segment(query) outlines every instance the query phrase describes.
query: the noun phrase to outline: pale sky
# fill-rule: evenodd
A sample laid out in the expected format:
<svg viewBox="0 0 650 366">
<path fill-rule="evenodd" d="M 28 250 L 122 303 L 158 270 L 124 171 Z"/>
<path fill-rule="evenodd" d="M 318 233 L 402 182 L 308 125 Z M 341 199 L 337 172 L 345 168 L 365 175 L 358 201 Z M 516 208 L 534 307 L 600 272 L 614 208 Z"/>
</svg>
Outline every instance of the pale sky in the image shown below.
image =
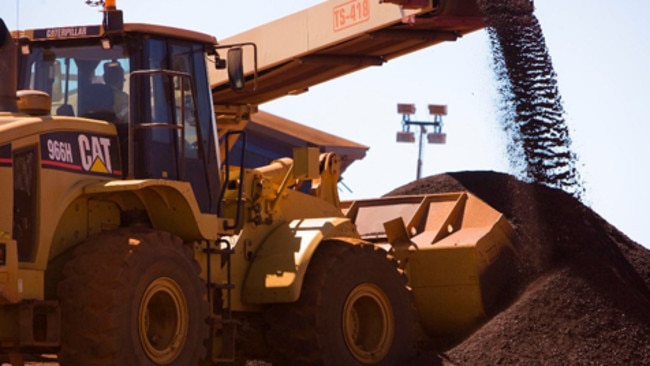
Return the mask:
<svg viewBox="0 0 650 366">
<path fill-rule="evenodd" d="M 417 144 L 396 144 L 394 135 L 401 127 L 395 104 L 400 102 L 415 103 L 418 109 L 417 120 L 427 120 L 426 104 L 447 104 L 449 113 L 443 120 L 447 139 L 447 145 L 425 145 L 423 176 L 452 171 L 477 170 L 508 172 L 504 138 L 495 113 L 498 98 L 490 64 L 490 51 L 485 32 L 479 31 L 464 37 L 455 42 L 429 48 L 363 71 L 312 87 L 308 93 L 280 99 L 261 105 L 260 109 L 369 146 L 367 157 L 351 166 L 344 176 L 344 182 L 353 192 L 341 191 L 342 199 L 377 197 L 416 178 Z M 629 0 L 624 3 L 599 0 L 537 0 L 535 13 L 540 21 L 554 65 L 574 145 L 573 149 L 580 158 L 579 167 L 587 189 L 586 204 L 634 240 L 650 248 L 650 232 L 645 226 L 650 217 L 645 208 L 650 206 L 650 194 L 645 184 L 650 175 L 647 160 L 650 156 L 650 97 L 650 23 L 646 20 L 650 5 L 647 0 Z M 125 21 L 151 23 L 186 28 L 214 35 L 221 39 L 316 4 L 315 0 L 248 1 L 186 0 L 180 2 L 145 0 L 117 0 L 117 6 L 124 11 Z M 86 6 L 83 0 L 0 0 L 0 15 L 11 29 L 100 23 L 99 9 Z"/>
</svg>

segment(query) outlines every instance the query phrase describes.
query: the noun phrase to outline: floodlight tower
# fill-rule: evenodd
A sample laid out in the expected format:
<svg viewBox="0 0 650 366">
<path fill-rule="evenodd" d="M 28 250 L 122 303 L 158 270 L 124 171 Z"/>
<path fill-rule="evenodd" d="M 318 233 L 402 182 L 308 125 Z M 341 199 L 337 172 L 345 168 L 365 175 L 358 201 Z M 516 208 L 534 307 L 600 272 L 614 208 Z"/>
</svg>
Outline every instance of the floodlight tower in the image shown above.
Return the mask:
<svg viewBox="0 0 650 366">
<path fill-rule="evenodd" d="M 420 180 L 421 176 L 423 141 L 423 136 L 426 132 L 429 144 L 446 144 L 446 134 L 442 132 L 442 116 L 447 115 L 447 105 L 438 105 L 428 104 L 429 114 L 433 116 L 433 121 L 415 121 L 411 120 L 411 115 L 415 114 L 416 109 L 414 104 L 409 104 L 399 103 L 397 107 L 398 114 L 402 114 L 402 131 L 398 131 L 396 141 L 411 143 L 415 142 L 415 133 L 410 131 L 410 126 L 413 125 L 419 126 L 419 145 L 416 180 Z M 432 132 L 428 134 L 427 127 L 432 127 Z"/>
</svg>

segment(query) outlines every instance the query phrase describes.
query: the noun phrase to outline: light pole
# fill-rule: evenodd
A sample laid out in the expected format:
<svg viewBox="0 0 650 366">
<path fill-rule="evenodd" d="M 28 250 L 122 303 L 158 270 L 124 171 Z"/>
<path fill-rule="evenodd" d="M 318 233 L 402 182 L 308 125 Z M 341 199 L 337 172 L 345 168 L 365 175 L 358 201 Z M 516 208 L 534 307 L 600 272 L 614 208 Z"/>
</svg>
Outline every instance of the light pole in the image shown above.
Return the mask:
<svg viewBox="0 0 650 366">
<path fill-rule="evenodd" d="M 416 109 L 414 104 L 403 104 L 401 103 L 397 105 L 397 112 L 402 115 L 402 131 L 398 131 L 396 141 L 401 142 L 411 143 L 415 142 L 415 134 L 409 130 L 412 125 L 419 126 L 419 131 L 417 172 L 416 177 L 418 181 L 421 177 L 422 158 L 423 142 L 423 137 L 427 132 L 427 127 L 432 127 L 432 132 L 427 134 L 428 144 L 446 144 L 446 134 L 442 132 L 442 116 L 447 114 L 447 105 L 428 105 L 429 114 L 433 116 L 433 121 L 417 121 L 411 120 L 411 116 L 415 113 Z"/>
</svg>

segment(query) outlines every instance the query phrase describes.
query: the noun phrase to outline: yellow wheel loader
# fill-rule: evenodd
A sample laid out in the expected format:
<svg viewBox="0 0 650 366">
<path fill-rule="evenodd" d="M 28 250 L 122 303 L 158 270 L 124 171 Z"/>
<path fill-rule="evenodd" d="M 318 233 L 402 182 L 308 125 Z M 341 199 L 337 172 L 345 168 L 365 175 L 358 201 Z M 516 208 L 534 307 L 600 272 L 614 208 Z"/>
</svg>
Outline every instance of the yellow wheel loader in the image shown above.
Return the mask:
<svg viewBox="0 0 650 366">
<path fill-rule="evenodd" d="M 341 163 L 337 155 L 306 148 L 261 168 L 243 169 L 222 156 L 233 153 L 229 145 L 246 133 L 217 125 L 226 114 L 230 121 L 249 119 L 256 106 L 224 106 L 212 98 L 207 69 L 227 65 L 234 89 L 242 86 L 241 44 L 233 46 L 228 61 L 218 55 L 223 49 L 213 36 L 161 26 L 123 23 L 120 11 L 109 0 L 101 25 L 38 29 L 11 33 L 0 24 L 0 323 L 0 351 L 15 365 L 22 364 L 24 354 L 56 354 L 60 365 L 200 365 L 243 362 L 253 356 L 278 364 L 383 365 L 406 364 L 416 356 L 422 333 L 438 337 L 466 332 L 484 319 L 495 292 L 505 282 L 492 275 L 511 254 L 510 227 L 502 215 L 468 193 L 401 197 L 341 203 L 336 195 Z M 244 335 L 259 334 L 266 346 L 257 347 Z"/>
</svg>

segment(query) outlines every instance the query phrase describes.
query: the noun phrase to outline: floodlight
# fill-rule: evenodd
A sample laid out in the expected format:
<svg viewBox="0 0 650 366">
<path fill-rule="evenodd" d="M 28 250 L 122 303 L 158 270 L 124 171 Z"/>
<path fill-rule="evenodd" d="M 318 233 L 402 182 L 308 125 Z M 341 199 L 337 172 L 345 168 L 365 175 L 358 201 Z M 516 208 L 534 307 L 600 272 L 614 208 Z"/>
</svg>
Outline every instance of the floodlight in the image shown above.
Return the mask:
<svg viewBox="0 0 650 366">
<path fill-rule="evenodd" d="M 414 143 L 416 139 L 415 133 L 409 130 L 411 126 L 418 126 L 419 132 L 416 132 L 419 136 L 418 145 L 419 148 L 418 153 L 417 178 L 419 180 L 421 176 L 423 141 L 424 135 L 427 133 L 428 144 L 446 144 L 446 134 L 442 132 L 442 116 L 447 115 L 447 105 L 428 104 L 429 114 L 433 115 L 433 121 L 419 121 L 411 120 L 411 115 L 415 114 L 416 109 L 414 104 L 398 103 L 397 107 L 398 113 L 402 114 L 402 131 L 397 132 L 396 142 Z M 428 134 L 427 127 L 432 127 L 433 131 Z"/>
<path fill-rule="evenodd" d="M 431 144 L 445 144 L 446 142 L 446 134 L 444 133 L 431 133 L 427 134 L 428 143 Z"/>
<path fill-rule="evenodd" d="M 430 115 L 441 115 L 439 116 L 447 115 L 447 105 L 435 105 L 429 104 L 428 107 Z"/>
<path fill-rule="evenodd" d="M 415 114 L 415 104 L 407 104 L 399 103 L 397 106 L 398 113 L 408 115 Z"/>
<path fill-rule="evenodd" d="M 398 133 L 397 131 L 397 136 L 396 141 L 398 142 L 402 142 L 411 143 L 415 142 L 415 135 L 413 132 L 405 131 L 399 131 Z"/>
</svg>

